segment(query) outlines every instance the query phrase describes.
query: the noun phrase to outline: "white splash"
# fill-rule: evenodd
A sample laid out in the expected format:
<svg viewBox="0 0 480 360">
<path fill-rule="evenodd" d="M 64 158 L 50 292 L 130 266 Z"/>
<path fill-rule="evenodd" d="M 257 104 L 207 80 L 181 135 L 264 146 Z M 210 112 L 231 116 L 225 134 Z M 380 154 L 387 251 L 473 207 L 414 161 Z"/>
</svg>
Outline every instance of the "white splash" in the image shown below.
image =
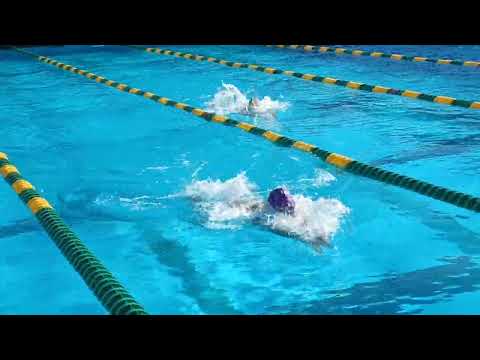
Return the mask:
<svg viewBox="0 0 480 360">
<path fill-rule="evenodd" d="M 198 208 L 203 214 L 207 215 L 208 221 L 206 225 L 211 228 L 238 228 L 237 222 L 252 217 L 254 214 L 250 206 L 262 200 L 254 193 L 255 185 L 249 182 L 244 172 L 224 182 L 217 180 L 204 180 L 194 181 L 185 188 L 185 195 L 195 201 Z"/>
<path fill-rule="evenodd" d="M 263 99 L 259 99 L 253 111 L 248 110 L 249 99 L 235 86 L 231 84 L 226 84 L 222 82 L 222 88 L 220 88 L 214 96 L 213 99 L 205 104 L 207 111 L 216 113 L 222 115 L 227 115 L 233 113 L 248 115 L 253 116 L 257 116 L 269 119 L 275 118 L 276 113 L 280 111 L 285 111 L 289 106 L 288 102 L 283 102 L 271 99 L 269 96 L 265 96 Z"/>
<path fill-rule="evenodd" d="M 330 243 L 332 237 L 338 231 L 342 217 L 348 213 L 349 209 L 337 199 L 318 198 L 316 201 L 302 195 L 293 195 L 295 202 L 295 216 L 286 215 L 281 213 L 266 217 L 266 224 L 274 230 L 294 236 L 314 245 L 319 245 L 319 242 Z"/>
<path fill-rule="evenodd" d="M 247 111 L 248 105 L 249 100 L 238 88 L 231 84 L 226 84 L 222 82 L 222 88 L 220 88 L 214 96 L 212 100 L 206 103 L 207 110 L 213 112 L 223 115 L 231 113 L 244 113 Z"/>
<path fill-rule="evenodd" d="M 114 197 L 111 195 L 102 193 L 94 198 L 93 202 L 95 205 L 102 206 L 106 206 L 114 200 Z"/>
<path fill-rule="evenodd" d="M 108 207 L 110 208 L 118 206 L 126 208 L 130 210 L 139 211 L 147 210 L 149 209 L 163 207 L 163 204 L 159 200 L 166 198 L 167 197 L 154 197 L 145 195 L 128 198 L 128 197 L 119 196 L 115 196 L 107 194 L 99 194 L 93 201 L 94 204 L 101 207 Z"/>
<path fill-rule="evenodd" d="M 148 167 L 145 169 L 149 170 L 164 171 L 170 168 L 167 166 L 157 166 L 155 167 Z"/>
<path fill-rule="evenodd" d="M 200 171 L 203 169 L 208 162 L 207 161 L 203 161 L 197 169 L 196 168 L 194 172 L 193 172 L 191 177 L 193 178 L 191 179 L 195 179 Z"/>
<path fill-rule="evenodd" d="M 314 186 L 319 187 L 326 186 L 330 185 L 330 183 L 336 180 L 335 176 L 333 175 L 329 172 L 323 169 L 320 168 L 315 170 L 315 177 L 313 183 Z"/>
<path fill-rule="evenodd" d="M 139 196 L 131 198 L 119 197 L 118 199 L 122 207 L 125 207 L 131 210 L 138 211 L 149 210 L 147 209 L 163 207 L 163 205 L 159 202 L 157 198 L 144 195 L 143 196 Z"/>
<path fill-rule="evenodd" d="M 195 202 L 198 209 L 207 219 L 205 225 L 210 228 L 216 228 L 233 229 L 238 228 L 246 221 L 255 220 L 275 231 L 298 238 L 316 247 L 321 243 L 328 243 L 340 227 L 342 217 L 349 213 L 349 209 L 338 200 L 322 198 L 314 200 L 302 195 L 293 195 L 296 205 L 294 216 L 269 212 L 264 199 L 256 191 L 256 186 L 250 182 L 244 172 L 223 182 L 219 180 L 206 180 L 194 181 L 186 187 L 185 194 Z"/>
</svg>

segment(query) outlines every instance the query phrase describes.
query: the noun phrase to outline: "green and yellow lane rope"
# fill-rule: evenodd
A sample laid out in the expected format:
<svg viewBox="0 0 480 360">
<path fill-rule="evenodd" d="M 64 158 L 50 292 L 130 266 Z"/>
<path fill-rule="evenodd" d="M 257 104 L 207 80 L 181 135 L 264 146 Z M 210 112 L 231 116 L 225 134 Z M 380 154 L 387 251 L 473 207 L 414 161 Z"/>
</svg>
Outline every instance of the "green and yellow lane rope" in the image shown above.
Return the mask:
<svg viewBox="0 0 480 360">
<path fill-rule="evenodd" d="M 365 56 L 375 58 L 384 58 L 399 61 L 406 61 L 422 63 L 431 63 L 443 65 L 456 65 L 476 68 L 480 67 L 480 61 L 463 60 L 441 59 L 431 58 L 420 56 L 410 56 L 399 54 L 394 54 L 377 51 L 371 51 L 350 49 L 339 47 L 315 46 L 311 45 L 265 45 L 268 47 L 272 47 L 288 49 L 295 49 L 310 52 L 331 53 L 337 55 L 343 55 L 345 54 L 355 56 Z"/>
<path fill-rule="evenodd" d="M 224 60 L 213 57 L 180 52 L 167 49 L 154 48 L 129 45 L 129 47 L 155 54 L 173 56 L 190 60 L 199 61 L 205 61 L 215 63 L 234 68 L 242 68 L 269 74 L 279 74 L 296 77 L 304 80 L 345 87 L 355 90 L 401 96 L 403 97 L 441 104 L 454 106 L 473 109 L 480 109 L 480 101 L 473 101 L 457 99 L 449 96 L 433 95 L 411 90 L 401 90 L 378 85 L 371 85 L 358 82 L 342 80 L 329 77 L 312 74 L 306 74 L 294 71 L 277 69 L 270 67 Z"/>
<path fill-rule="evenodd" d="M 54 242 L 64 256 L 82 278 L 107 311 L 114 315 L 143 315 L 147 314 L 143 308 L 128 292 L 111 273 L 80 240 L 61 219 L 47 200 L 40 196 L 32 184 L 23 177 L 20 172 L 9 160 L 5 153 L 0 152 L 0 173 L 4 179 L 8 183 L 18 196 L 31 211 L 43 228 Z"/>
</svg>

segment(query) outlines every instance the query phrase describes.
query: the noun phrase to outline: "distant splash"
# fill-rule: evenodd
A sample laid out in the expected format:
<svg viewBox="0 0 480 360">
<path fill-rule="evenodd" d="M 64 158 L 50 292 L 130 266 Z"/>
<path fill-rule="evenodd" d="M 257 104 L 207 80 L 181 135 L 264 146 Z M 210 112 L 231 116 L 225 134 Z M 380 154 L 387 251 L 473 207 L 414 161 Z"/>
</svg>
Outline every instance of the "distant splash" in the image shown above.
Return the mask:
<svg viewBox="0 0 480 360">
<path fill-rule="evenodd" d="M 321 168 L 319 168 L 315 170 L 315 174 L 313 178 L 308 178 L 300 179 L 299 182 L 305 182 L 310 184 L 314 186 L 315 187 L 323 187 L 331 185 L 331 183 L 337 180 L 335 176 L 326 170 Z"/>
<path fill-rule="evenodd" d="M 206 217 L 205 226 L 214 229 L 238 229 L 247 221 L 258 220 L 258 212 L 251 207 L 265 201 L 256 191 L 256 187 L 243 172 L 232 178 L 225 181 L 217 180 L 194 180 L 185 188 L 185 195 L 193 200 L 197 209 Z M 349 209 L 337 199 L 320 198 L 316 200 L 300 195 L 293 195 L 296 205 L 296 211 L 294 216 L 274 213 L 266 213 L 260 217 L 260 223 L 270 229 L 296 237 L 316 247 L 319 242 L 329 243 L 335 234 L 339 230 L 342 218 L 349 213 Z"/>
<path fill-rule="evenodd" d="M 244 94 L 235 86 L 231 84 L 226 84 L 222 82 L 222 86 L 214 96 L 212 100 L 206 103 L 206 111 L 213 112 L 222 115 L 227 115 L 232 113 L 255 116 L 267 119 L 274 119 L 276 115 L 279 111 L 284 111 L 289 108 L 289 103 L 273 100 L 268 95 L 261 99 L 260 98 L 253 114 L 250 114 L 248 110 L 249 98 Z"/>
<path fill-rule="evenodd" d="M 313 183 L 315 187 L 327 186 L 329 185 L 336 180 L 335 176 L 334 176 L 329 172 L 323 169 L 320 168 L 315 170 L 315 177 Z"/>
</svg>

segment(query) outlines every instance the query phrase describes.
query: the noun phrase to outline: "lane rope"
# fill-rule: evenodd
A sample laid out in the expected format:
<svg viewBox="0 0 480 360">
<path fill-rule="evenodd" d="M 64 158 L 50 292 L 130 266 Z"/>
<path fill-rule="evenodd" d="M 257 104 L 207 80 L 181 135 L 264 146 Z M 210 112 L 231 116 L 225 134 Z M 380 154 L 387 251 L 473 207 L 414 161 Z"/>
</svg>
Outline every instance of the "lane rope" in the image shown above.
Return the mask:
<svg viewBox="0 0 480 360">
<path fill-rule="evenodd" d="M 406 98 L 426 101 L 434 103 L 480 110 L 480 101 L 474 101 L 458 99 L 447 96 L 433 95 L 411 90 L 403 90 L 377 85 L 372 85 L 351 81 L 342 80 L 313 74 L 306 74 L 287 70 L 283 70 L 257 65 L 223 60 L 213 57 L 180 52 L 167 49 L 153 48 L 146 48 L 141 46 L 131 45 L 126 46 L 153 54 L 174 56 L 180 58 L 197 61 L 205 61 L 215 63 L 234 68 L 244 68 L 273 75 L 274 74 L 279 74 L 296 77 L 304 80 L 317 82 L 330 85 L 345 87 L 355 90 L 401 96 Z"/>
<path fill-rule="evenodd" d="M 345 54 L 355 56 L 366 56 L 374 58 L 384 58 L 399 61 L 406 61 L 422 63 L 431 63 L 443 65 L 457 65 L 476 68 L 480 67 L 480 61 L 441 59 L 431 58 L 420 56 L 410 56 L 399 54 L 386 53 L 377 51 L 355 50 L 338 47 L 317 46 L 309 45 L 265 45 L 268 47 L 272 47 L 288 49 L 295 49 L 310 52 L 331 53 L 337 55 L 343 55 Z"/>
<path fill-rule="evenodd" d="M 9 160 L 7 154 L 0 152 L 0 172 L 2 176 L 33 214 L 64 256 L 80 276 L 108 312 L 113 315 L 146 315 L 144 308 L 135 300 L 113 275 L 95 256 L 70 229 L 58 215 L 48 201 L 42 197 L 36 192 L 35 187 L 22 176 L 19 171 Z"/>
<path fill-rule="evenodd" d="M 324 150 L 302 141 L 292 139 L 277 133 L 257 127 L 251 124 L 235 120 L 228 117 L 208 112 L 199 108 L 195 108 L 187 104 L 179 102 L 136 88 L 131 87 L 126 84 L 117 82 L 44 56 L 40 56 L 18 49 L 20 52 L 30 55 L 39 61 L 73 73 L 81 75 L 89 79 L 127 93 L 133 94 L 153 101 L 160 104 L 188 112 L 207 121 L 238 128 L 246 132 L 263 138 L 279 146 L 290 147 L 314 155 L 329 164 L 354 174 L 406 189 L 434 199 L 480 213 L 480 198 L 435 185 L 360 162 L 346 156 Z"/>
</svg>

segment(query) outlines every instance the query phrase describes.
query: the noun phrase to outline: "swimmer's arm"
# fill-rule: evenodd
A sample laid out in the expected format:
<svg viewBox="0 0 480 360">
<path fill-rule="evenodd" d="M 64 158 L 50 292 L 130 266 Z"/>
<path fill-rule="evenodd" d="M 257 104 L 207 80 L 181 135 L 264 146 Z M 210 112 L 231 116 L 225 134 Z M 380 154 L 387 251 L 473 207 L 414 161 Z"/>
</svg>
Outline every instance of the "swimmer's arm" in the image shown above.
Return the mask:
<svg viewBox="0 0 480 360">
<path fill-rule="evenodd" d="M 269 230 L 272 232 L 285 237 L 294 238 L 299 240 L 312 247 L 317 253 L 321 253 L 323 248 L 332 248 L 332 245 L 327 241 L 321 237 L 319 237 L 312 241 L 306 241 L 295 235 L 288 232 L 277 229 L 273 229 L 269 227 Z"/>
<path fill-rule="evenodd" d="M 261 201 L 258 201 L 249 206 L 249 209 L 253 212 L 258 212 L 263 211 L 263 210 L 265 207 L 265 203 Z"/>
</svg>

